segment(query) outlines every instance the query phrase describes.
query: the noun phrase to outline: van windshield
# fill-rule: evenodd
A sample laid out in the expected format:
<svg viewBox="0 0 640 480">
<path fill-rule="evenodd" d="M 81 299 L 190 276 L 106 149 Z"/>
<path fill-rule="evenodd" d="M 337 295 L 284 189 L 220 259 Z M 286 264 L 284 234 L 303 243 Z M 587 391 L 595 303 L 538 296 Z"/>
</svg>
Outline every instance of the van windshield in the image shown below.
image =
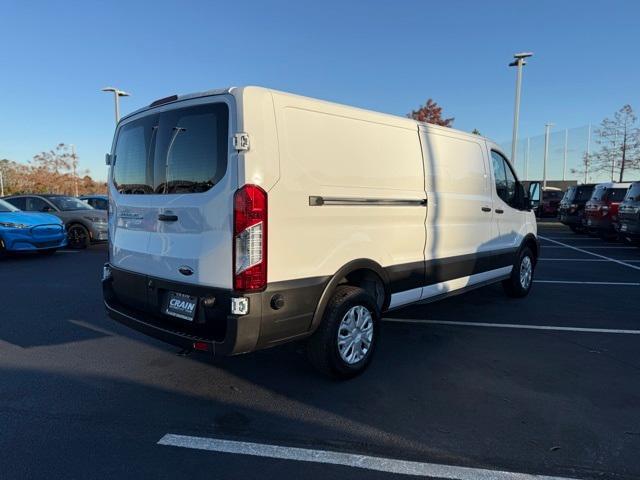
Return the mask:
<svg viewBox="0 0 640 480">
<path fill-rule="evenodd" d="M 226 103 L 214 103 L 170 110 L 149 115 L 127 123 L 120 128 L 116 142 L 113 176 L 114 184 L 121 194 L 168 194 L 195 193 L 207 191 L 217 183 L 224 175 L 227 167 L 229 112 Z"/>
</svg>

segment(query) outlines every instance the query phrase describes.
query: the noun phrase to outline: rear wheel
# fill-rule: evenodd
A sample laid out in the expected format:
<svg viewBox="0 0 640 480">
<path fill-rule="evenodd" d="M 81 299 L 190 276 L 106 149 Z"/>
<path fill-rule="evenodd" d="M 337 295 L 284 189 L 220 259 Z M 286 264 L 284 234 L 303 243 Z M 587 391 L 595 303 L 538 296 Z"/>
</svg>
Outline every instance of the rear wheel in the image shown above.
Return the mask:
<svg viewBox="0 0 640 480">
<path fill-rule="evenodd" d="M 503 281 L 502 284 L 506 294 L 511 297 L 518 298 L 525 297 L 531 289 L 535 267 L 535 258 L 529 246 L 521 249 L 514 265 L 510 278 Z"/>
<path fill-rule="evenodd" d="M 73 249 L 84 249 L 88 247 L 90 243 L 90 236 L 88 231 L 83 225 L 79 224 L 73 224 L 68 227 L 67 231 L 68 241 L 68 246 Z"/>
<path fill-rule="evenodd" d="M 309 360 L 316 369 L 325 374 L 338 379 L 346 379 L 351 378 L 363 372 L 371 361 L 379 336 L 379 323 L 380 313 L 375 301 L 366 291 L 360 288 L 351 286 L 339 286 L 327 306 L 322 322 L 316 331 L 310 338 L 307 345 L 307 352 Z"/>
</svg>

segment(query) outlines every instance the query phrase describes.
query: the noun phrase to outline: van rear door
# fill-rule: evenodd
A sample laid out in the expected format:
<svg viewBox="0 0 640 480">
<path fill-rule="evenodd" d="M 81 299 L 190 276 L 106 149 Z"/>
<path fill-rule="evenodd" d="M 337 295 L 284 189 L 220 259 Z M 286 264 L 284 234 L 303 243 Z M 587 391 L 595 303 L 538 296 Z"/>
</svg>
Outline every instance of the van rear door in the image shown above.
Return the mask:
<svg viewBox="0 0 640 480">
<path fill-rule="evenodd" d="M 158 278 L 220 288 L 232 288 L 232 215 L 233 193 L 237 186 L 237 176 L 231 140 L 234 105 L 232 97 L 219 95 L 173 103 L 152 109 L 131 118 L 119 127 L 114 149 L 114 164 L 112 168 L 111 195 L 113 203 L 111 262 L 114 267 L 141 273 Z"/>
</svg>

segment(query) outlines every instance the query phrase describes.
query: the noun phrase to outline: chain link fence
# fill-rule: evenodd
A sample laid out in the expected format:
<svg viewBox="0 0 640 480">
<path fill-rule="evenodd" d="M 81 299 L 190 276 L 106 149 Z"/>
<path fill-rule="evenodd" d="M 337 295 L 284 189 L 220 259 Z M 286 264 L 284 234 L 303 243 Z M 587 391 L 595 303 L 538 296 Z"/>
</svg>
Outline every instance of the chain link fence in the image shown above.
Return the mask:
<svg viewBox="0 0 640 480">
<path fill-rule="evenodd" d="M 590 125 L 582 126 L 568 129 L 552 127 L 549 136 L 546 176 L 547 180 L 573 180 L 580 183 L 589 182 L 598 182 L 610 180 L 606 173 L 584 172 L 584 158 L 586 153 L 593 153 L 595 148 L 594 135 L 595 128 Z M 519 139 L 516 154 L 515 168 L 522 180 L 539 180 L 543 178 L 545 147 L 545 134 Z M 511 152 L 511 142 L 500 143 L 505 152 Z"/>
</svg>

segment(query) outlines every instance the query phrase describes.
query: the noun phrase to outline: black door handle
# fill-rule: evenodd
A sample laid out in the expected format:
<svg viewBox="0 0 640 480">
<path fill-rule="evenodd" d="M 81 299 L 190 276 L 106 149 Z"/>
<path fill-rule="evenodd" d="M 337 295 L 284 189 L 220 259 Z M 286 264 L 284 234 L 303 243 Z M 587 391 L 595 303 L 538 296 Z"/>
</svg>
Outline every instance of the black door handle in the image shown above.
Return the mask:
<svg viewBox="0 0 640 480">
<path fill-rule="evenodd" d="M 495 212 L 498 214 L 503 214 L 504 212 L 504 211 L 500 209 L 496 209 Z"/>
<path fill-rule="evenodd" d="M 491 208 L 487 207 L 482 207 L 482 211 L 485 212 L 490 212 L 491 210 Z"/>
<path fill-rule="evenodd" d="M 159 214 L 158 216 L 158 220 L 161 221 L 170 222 L 174 222 L 178 220 L 178 216 L 177 215 L 169 214 Z"/>
</svg>

